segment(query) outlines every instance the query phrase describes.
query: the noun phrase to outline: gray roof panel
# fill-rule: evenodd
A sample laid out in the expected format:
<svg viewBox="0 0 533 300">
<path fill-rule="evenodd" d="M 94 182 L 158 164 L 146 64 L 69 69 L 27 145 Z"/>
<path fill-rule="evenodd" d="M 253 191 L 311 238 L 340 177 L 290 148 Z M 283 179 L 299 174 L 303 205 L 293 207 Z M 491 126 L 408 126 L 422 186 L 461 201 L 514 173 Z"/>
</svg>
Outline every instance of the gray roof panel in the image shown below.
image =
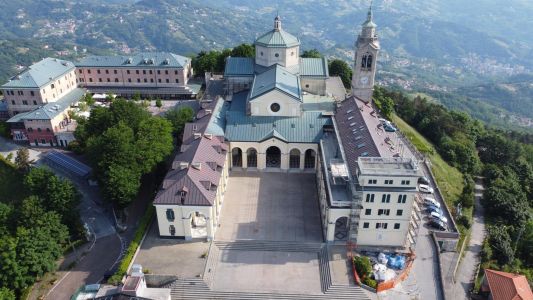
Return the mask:
<svg viewBox="0 0 533 300">
<path fill-rule="evenodd" d="M 78 67 L 135 67 L 139 68 L 146 67 L 171 68 L 183 68 L 190 62 L 189 58 L 168 52 L 144 52 L 129 56 L 87 56 L 74 64 Z"/>
<path fill-rule="evenodd" d="M 73 63 L 71 62 L 54 58 L 46 58 L 32 65 L 26 70 L 19 74 L 11 78 L 8 82 L 1 86 L 1 88 L 39 88 L 46 85 L 67 73 L 72 71 L 75 67 Z"/>
</svg>

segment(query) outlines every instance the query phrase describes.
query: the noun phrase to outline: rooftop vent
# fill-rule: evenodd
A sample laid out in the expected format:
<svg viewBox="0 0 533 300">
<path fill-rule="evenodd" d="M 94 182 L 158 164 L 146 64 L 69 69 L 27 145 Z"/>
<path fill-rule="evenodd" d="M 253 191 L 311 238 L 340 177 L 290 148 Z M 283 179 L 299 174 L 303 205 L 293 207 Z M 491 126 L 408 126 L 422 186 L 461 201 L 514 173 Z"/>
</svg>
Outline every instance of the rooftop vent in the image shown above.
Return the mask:
<svg viewBox="0 0 533 300">
<path fill-rule="evenodd" d="M 254 123 L 256 122 L 252 123 L 252 127 L 256 127 L 256 123 Z"/>
<path fill-rule="evenodd" d="M 349 115 L 348 120 L 352 120 L 354 117 L 355 116 L 350 116 Z"/>
<path fill-rule="evenodd" d="M 346 111 L 346 114 L 348 114 L 354 111 L 352 110 L 354 109 L 349 109 L 351 110 Z"/>
<path fill-rule="evenodd" d="M 291 128 L 295 128 L 295 124 L 293 123 L 291 123 Z"/>
<path fill-rule="evenodd" d="M 207 139 L 211 140 L 213 136 L 212 134 L 204 134 L 204 135 Z"/>
<path fill-rule="evenodd" d="M 366 147 L 366 143 L 361 143 L 357 145 L 358 150 L 359 149 L 364 147 L 365 145 Z"/>
<path fill-rule="evenodd" d="M 193 162 L 191 165 L 194 169 L 201 170 L 201 168 L 202 164 L 199 162 Z"/>
<path fill-rule="evenodd" d="M 210 109 L 206 109 L 205 112 L 207 114 L 211 114 L 212 112 L 212 110 Z"/>
<path fill-rule="evenodd" d="M 164 65 L 169 65 L 169 63 L 170 63 L 168 58 L 166 58 L 163 62 Z"/>
<path fill-rule="evenodd" d="M 357 123 L 353 122 L 348 125 L 351 127 L 352 127 L 356 125 L 356 124 Z"/>
<path fill-rule="evenodd" d="M 200 133 L 194 133 L 194 139 L 198 139 L 201 138 L 202 134 Z"/>
<path fill-rule="evenodd" d="M 364 152 L 360 155 L 364 157 L 369 155 L 369 153 L 368 152 Z"/>
</svg>

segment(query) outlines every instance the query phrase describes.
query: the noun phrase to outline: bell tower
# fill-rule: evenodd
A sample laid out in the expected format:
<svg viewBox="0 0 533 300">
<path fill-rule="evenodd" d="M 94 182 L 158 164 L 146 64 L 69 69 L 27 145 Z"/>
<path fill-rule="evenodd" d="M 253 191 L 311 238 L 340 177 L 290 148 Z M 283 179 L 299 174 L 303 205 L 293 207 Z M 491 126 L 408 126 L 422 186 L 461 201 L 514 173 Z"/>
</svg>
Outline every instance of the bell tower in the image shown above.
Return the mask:
<svg viewBox="0 0 533 300">
<path fill-rule="evenodd" d="M 362 30 L 357 39 L 355 46 L 355 51 L 352 82 L 352 94 L 364 101 L 369 102 L 372 100 L 372 96 L 375 79 L 377 57 L 380 47 L 378 37 L 376 31 L 376 25 L 372 20 L 372 4 L 371 2 L 366 21 L 362 25 Z"/>
</svg>

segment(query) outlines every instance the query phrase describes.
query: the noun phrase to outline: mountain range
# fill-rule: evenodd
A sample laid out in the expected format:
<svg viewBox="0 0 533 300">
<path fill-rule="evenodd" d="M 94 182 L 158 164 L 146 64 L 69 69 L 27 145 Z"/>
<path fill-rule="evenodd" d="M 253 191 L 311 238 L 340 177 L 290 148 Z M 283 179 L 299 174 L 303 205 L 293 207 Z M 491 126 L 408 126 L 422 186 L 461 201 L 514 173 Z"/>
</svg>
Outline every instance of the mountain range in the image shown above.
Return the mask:
<svg viewBox="0 0 533 300">
<path fill-rule="evenodd" d="M 272 28 L 274 16 L 279 13 L 285 29 L 301 38 L 303 50 L 316 48 L 326 55 L 352 61 L 353 44 L 367 13 L 370 1 L 322 0 L 269 1 L 265 0 L 89 0 L 82 1 L 51 0 L 0 1 L 0 42 L 8 48 L 0 51 L 0 57 L 8 59 L 0 64 L 0 80 L 4 80 L 18 71 L 17 65 L 27 65 L 28 61 L 44 55 L 62 56 L 73 58 L 92 53 L 127 53 L 150 50 L 171 51 L 190 56 L 199 51 L 231 47 L 245 42 L 250 43 L 260 34 Z M 533 104 L 531 78 L 533 67 L 533 37 L 527 28 L 533 27 L 533 2 L 528 0 L 508 0 L 504 4 L 494 0 L 465 1 L 461 0 L 378 0 L 373 3 L 374 20 L 378 25 L 381 44 L 379 84 L 411 91 L 419 91 L 459 98 L 472 99 L 472 104 L 478 101 L 490 109 L 485 121 L 498 120 L 502 124 L 512 122 L 515 116 L 533 118 Z"/>
</svg>

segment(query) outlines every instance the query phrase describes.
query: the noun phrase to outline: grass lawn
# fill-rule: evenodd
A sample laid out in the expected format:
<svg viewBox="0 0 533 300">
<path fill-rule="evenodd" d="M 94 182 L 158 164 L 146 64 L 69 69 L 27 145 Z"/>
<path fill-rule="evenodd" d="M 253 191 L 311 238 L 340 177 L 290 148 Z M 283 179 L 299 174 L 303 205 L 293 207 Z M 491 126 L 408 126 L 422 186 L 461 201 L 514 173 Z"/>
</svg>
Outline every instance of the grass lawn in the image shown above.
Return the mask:
<svg viewBox="0 0 533 300">
<path fill-rule="evenodd" d="M 0 202 L 8 203 L 17 202 L 27 196 L 27 192 L 23 185 L 23 175 L 20 173 L 12 166 L 2 159 L 0 159 Z"/>
<path fill-rule="evenodd" d="M 437 152 L 432 144 L 416 130 L 399 117 L 393 114 L 393 121 L 404 135 L 409 138 L 413 145 L 422 153 L 429 157 L 432 171 L 446 203 L 450 209 L 454 219 L 456 218 L 455 211 L 455 203 L 461 194 L 464 185 L 462 173 L 456 168 L 451 166 L 443 160 L 441 156 Z M 459 232 L 461 233 L 460 239 L 458 242 L 458 249 L 460 249 L 463 243 L 469 240 L 470 230 L 460 224 L 457 224 Z M 471 221 L 472 219 L 473 208 L 463 208 L 462 214 L 467 216 Z"/>
<path fill-rule="evenodd" d="M 431 162 L 431 168 L 442 194 L 446 202 L 450 208 L 454 207 L 454 203 L 459 197 L 462 191 L 464 185 L 462 173 L 460 171 L 446 163 L 437 152 L 431 142 L 430 142 L 402 119 L 395 115 L 394 114 L 393 121 L 400 130 L 412 143 L 420 152 L 428 156 Z"/>
</svg>

